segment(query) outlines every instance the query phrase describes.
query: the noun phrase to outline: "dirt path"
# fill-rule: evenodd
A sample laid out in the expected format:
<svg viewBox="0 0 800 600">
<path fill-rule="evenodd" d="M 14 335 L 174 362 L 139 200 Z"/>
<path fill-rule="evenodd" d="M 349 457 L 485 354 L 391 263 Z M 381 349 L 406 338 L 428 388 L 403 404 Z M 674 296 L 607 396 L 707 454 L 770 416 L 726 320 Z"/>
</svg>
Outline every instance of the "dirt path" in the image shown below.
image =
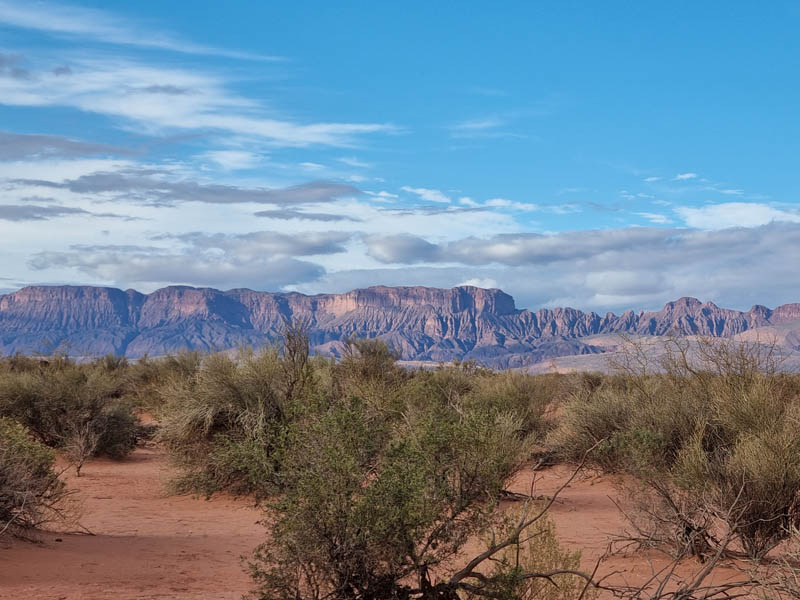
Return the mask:
<svg viewBox="0 0 800 600">
<path fill-rule="evenodd" d="M 15 542 L 8 547 L 0 546 L 0 598 L 11 600 L 43 599 L 74 600 L 238 599 L 251 587 L 239 557 L 248 553 L 264 539 L 264 529 L 256 523 L 261 515 L 249 502 L 217 497 L 212 501 L 186 497 L 168 497 L 164 495 L 164 481 L 167 475 L 164 456 L 155 449 L 137 449 L 129 460 L 122 462 L 96 460 L 85 465 L 82 478 L 69 477 L 68 486 L 81 492 L 85 505 L 82 523 L 97 535 L 45 535 L 43 545 Z"/>
</svg>

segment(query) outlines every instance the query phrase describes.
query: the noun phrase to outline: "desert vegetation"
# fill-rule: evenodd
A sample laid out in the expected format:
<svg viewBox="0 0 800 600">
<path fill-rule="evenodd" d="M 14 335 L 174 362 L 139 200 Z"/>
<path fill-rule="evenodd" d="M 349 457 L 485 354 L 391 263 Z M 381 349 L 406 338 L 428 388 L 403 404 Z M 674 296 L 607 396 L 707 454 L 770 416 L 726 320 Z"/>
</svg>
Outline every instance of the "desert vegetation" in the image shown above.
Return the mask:
<svg viewBox="0 0 800 600">
<path fill-rule="evenodd" d="M 712 598 L 754 589 L 796 598 L 793 551 L 800 522 L 800 377 L 781 372 L 779 359 L 768 345 L 672 341 L 657 365 L 635 343 L 614 374 L 531 375 L 488 370 L 469 362 L 421 370 L 400 368 L 391 349 L 379 340 L 350 340 L 341 360 L 311 356 L 303 327 L 288 326 L 281 344 L 258 351 L 205 355 L 190 353 L 132 363 L 111 357 L 79 364 L 62 355 L 47 358 L 7 357 L 0 362 L 0 533 L 20 533 L 57 518 L 67 491 L 56 468 L 56 453 L 79 473 L 89 457 L 122 459 L 151 434 L 178 467 L 170 491 L 211 497 L 220 493 L 247 497 L 264 510 L 265 539 L 246 562 L 254 583 L 253 597 L 266 600 L 520 598 L 576 599 L 604 593 L 633 598 Z M 641 586 L 614 586 L 594 571 L 581 569 L 580 554 L 562 549 L 547 511 L 558 495 L 510 494 L 509 485 L 523 469 L 546 469 L 555 462 L 567 464 L 576 477 L 581 467 L 615 475 L 629 529 L 618 537 L 615 547 L 665 550 L 675 563 L 694 561 L 703 568 L 693 577 L 678 580 L 673 568 Z M 744 577 L 721 586 L 707 583 L 708 573 L 724 561 L 734 561 Z M 158 425 L 144 427 L 137 415 L 151 413 Z"/>
<path fill-rule="evenodd" d="M 796 507 L 800 490 L 800 401 L 797 377 L 779 373 L 777 360 L 769 347 L 702 341 L 691 358 L 688 343 L 673 341 L 657 373 L 644 368 L 646 357 L 633 348 L 627 367 L 596 385 L 584 387 L 568 400 L 562 420 L 549 442 L 564 459 L 573 459 L 597 444 L 590 459 L 599 469 L 631 474 L 640 503 L 631 518 L 642 544 L 671 545 L 675 554 L 714 555 L 723 540 L 738 542 L 739 549 L 755 560 L 763 557 L 797 528 L 800 517 Z"/>
<path fill-rule="evenodd" d="M 13 420 L 25 426 L 36 440 L 49 447 L 61 450 L 79 472 L 88 457 L 103 455 L 115 458 L 122 458 L 132 451 L 141 432 L 133 412 L 134 405 L 128 397 L 132 390 L 137 388 L 139 367 L 130 367 L 124 359 L 108 357 L 85 364 L 79 364 L 62 355 L 56 355 L 43 359 L 15 356 L 0 362 L 0 416 Z"/>
<path fill-rule="evenodd" d="M 55 455 L 53 451 L 31 437 L 29 431 L 23 426 L 8 419 L 0 418 L 0 535 L 7 534 L 25 535 L 37 528 L 60 517 L 64 508 L 64 501 L 68 493 L 54 468 Z"/>
</svg>

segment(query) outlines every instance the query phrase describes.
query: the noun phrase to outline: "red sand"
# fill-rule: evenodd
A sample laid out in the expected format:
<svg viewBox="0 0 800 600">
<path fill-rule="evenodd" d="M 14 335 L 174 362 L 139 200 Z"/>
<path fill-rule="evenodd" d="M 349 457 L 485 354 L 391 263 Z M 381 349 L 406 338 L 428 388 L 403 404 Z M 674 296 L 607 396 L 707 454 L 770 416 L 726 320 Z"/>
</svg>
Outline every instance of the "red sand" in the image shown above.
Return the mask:
<svg viewBox="0 0 800 600">
<path fill-rule="evenodd" d="M 0 542 L 0 599 L 104 600 L 203 599 L 239 599 L 252 586 L 240 560 L 265 539 L 265 530 L 257 523 L 262 514 L 245 500 L 216 497 L 210 501 L 187 497 L 169 497 L 164 494 L 164 482 L 169 474 L 165 457 L 158 449 L 138 449 L 128 461 L 93 460 L 84 467 L 81 479 L 70 476 L 67 483 L 84 497 L 85 507 L 81 522 L 97 535 L 43 535 L 44 543 Z M 618 494 L 609 477 L 577 479 L 565 490 L 550 511 L 565 546 L 583 549 L 584 568 L 591 569 L 596 559 L 605 551 L 610 535 L 621 532 L 625 524 L 611 498 Z M 651 558 L 664 565 L 658 554 L 610 558 L 600 572 L 621 571 L 614 581 L 641 581 L 651 574 Z M 564 466 L 537 473 L 536 495 L 552 493 L 571 472 Z M 529 492 L 532 473 L 528 470 L 516 479 L 511 489 L 521 493 Z"/>
<path fill-rule="evenodd" d="M 169 497 L 164 495 L 164 482 L 168 474 L 164 456 L 156 449 L 137 449 L 131 458 L 122 462 L 95 460 L 84 466 L 81 478 L 69 477 L 68 486 L 79 491 L 85 502 L 82 524 L 97 535 L 44 535 L 44 545 L 13 542 L 9 548 L 0 547 L 0 599 L 99 600 L 202 599 L 239 599 L 250 587 L 250 580 L 239 559 L 264 540 L 264 528 L 256 523 L 262 515 L 248 501 L 217 497 L 210 501 L 187 497 Z"/>
</svg>

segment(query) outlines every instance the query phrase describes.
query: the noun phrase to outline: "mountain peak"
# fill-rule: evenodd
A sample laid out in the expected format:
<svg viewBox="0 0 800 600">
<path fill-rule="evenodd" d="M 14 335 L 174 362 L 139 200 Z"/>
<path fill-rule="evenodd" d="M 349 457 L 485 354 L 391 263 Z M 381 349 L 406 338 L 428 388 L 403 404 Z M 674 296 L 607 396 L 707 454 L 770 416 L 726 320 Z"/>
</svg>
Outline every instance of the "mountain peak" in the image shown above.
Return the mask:
<svg viewBox="0 0 800 600">
<path fill-rule="evenodd" d="M 689 309 L 696 309 L 700 307 L 703 303 L 699 299 L 692 297 L 682 297 L 677 300 L 670 302 L 666 303 L 663 310 L 672 309 L 680 309 L 684 308 Z"/>
</svg>

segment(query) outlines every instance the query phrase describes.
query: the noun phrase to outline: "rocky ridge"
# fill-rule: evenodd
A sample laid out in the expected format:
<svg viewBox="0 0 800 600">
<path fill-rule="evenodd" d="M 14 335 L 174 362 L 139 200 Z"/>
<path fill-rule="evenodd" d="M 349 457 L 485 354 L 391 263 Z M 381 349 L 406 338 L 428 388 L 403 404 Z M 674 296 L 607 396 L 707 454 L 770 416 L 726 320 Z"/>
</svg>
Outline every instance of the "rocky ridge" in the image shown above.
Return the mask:
<svg viewBox="0 0 800 600">
<path fill-rule="evenodd" d="M 524 366 L 560 356 L 600 353 L 603 349 L 582 338 L 600 334 L 733 336 L 761 327 L 774 326 L 800 319 L 800 304 L 790 304 L 771 309 L 758 305 L 745 312 L 721 308 L 689 297 L 666 304 L 660 311 L 601 315 L 569 308 L 542 309 L 535 311 L 517 309 L 511 296 L 499 290 L 465 286 L 449 289 L 377 286 L 338 294 L 267 293 L 243 289 L 227 290 L 172 286 L 147 294 L 104 287 L 76 286 L 31 286 L 0 297 L 0 353 L 47 353 L 60 348 L 75 356 L 94 356 L 112 353 L 132 357 L 155 356 L 186 349 L 213 351 L 246 346 L 260 347 L 277 339 L 288 319 L 306 323 L 314 349 L 321 354 L 338 355 L 347 337 L 379 337 L 387 341 L 405 360 L 426 361 L 475 360 L 484 365 L 502 368 Z"/>
</svg>

